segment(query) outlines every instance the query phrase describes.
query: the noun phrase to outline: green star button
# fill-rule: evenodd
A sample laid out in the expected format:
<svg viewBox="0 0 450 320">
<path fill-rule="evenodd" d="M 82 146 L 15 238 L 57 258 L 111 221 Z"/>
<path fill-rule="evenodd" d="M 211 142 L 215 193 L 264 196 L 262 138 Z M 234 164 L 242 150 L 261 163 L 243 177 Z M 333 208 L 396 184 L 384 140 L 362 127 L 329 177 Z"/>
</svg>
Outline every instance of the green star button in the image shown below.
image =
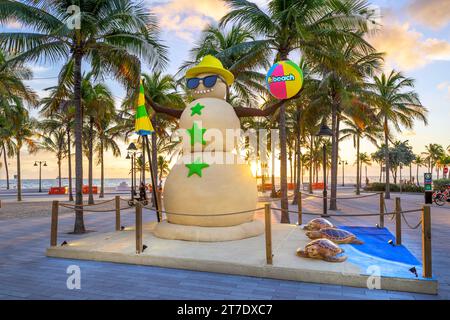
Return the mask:
<svg viewBox="0 0 450 320">
<path fill-rule="evenodd" d="M 191 107 L 191 112 L 192 110 L 191 116 L 194 116 L 195 114 L 200 115 L 202 114 L 201 111 L 205 107 L 199 103 L 198 103 L 193 107 Z"/>
<path fill-rule="evenodd" d="M 198 142 L 204 145 L 206 144 L 206 141 L 205 141 L 203 136 L 207 129 L 199 128 L 196 122 L 194 122 L 192 128 L 187 130 L 191 138 L 191 143 L 192 147 L 196 142 Z"/>
<path fill-rule="evenodd" d="M 189 169 L 188 177 L 190 177 L 194 174 L 196 174 L 200 177 L 202 177 L 202 170 L 210 166 L 209 165 L 209 164 L 201 162 L 200 163 L 200 159 L 197 159 L 197 160 L 190 164 L 186 164 L 185 166 Z"/>
</svg>

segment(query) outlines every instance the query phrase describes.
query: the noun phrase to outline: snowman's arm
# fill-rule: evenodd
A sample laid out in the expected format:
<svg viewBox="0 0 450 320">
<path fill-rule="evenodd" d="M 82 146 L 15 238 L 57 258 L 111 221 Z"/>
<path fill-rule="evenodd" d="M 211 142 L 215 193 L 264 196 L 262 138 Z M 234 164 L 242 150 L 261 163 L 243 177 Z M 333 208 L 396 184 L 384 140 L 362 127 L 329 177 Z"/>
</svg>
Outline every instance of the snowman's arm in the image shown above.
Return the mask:
<svg viewBox="0 0 450 320">
<path fill-rule="evenodd" d="M 183 110 L 165 107 L 153 101 L 149 101 L 147 100 L 151 106 L 154 110 L 154 111 L 158 113 L 162 113 L 173 117 L 178 119 L 180 118 L 183 111 Z"/>
<path fill-rule="evenodd" d="M 264 109 L 253 108 L 241 107 L 236 107 L 234 108 L 237 116 L 240 117 L 266 117 L 274 113 L 285 101 L 280 101 Z"/>
</svg>

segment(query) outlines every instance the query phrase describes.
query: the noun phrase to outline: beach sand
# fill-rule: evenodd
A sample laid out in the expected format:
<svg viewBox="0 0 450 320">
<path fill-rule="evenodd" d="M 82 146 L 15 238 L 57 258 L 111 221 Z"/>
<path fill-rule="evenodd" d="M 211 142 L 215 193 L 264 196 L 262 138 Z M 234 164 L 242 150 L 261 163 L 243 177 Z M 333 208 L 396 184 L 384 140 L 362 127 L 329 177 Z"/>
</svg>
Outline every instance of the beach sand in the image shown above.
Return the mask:
<svg viewBox="0 0 450 320">
<path fill-rule="evenodd" d="M 0 220 L 4 220 L 18 218 L 27 218 L 51 216 L 52 206 L 52 201 L 33 201 L 13 202 L 9 202 L 2 201 L 0 211 Z M 103 210 L 114 211 L 114 202 L 102 203 L 103 199 L 98 206 L 96 205 L 89 209 L 99 210 Z M 59 206 L 59 213 L 60 215 L 73 213 L 75 210 Z M 73 203 L 68 204 L 73 206 Z"/>
</svg>

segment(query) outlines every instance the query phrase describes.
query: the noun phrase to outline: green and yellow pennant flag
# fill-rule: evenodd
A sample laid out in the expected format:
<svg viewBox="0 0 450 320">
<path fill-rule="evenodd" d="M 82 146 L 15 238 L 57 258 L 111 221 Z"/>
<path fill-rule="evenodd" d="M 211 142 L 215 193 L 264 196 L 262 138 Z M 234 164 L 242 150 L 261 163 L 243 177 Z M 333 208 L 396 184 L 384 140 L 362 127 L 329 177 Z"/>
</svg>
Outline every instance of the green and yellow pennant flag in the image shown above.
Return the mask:
<svg viewBox="0 0 450 320">
<path fill-rule="evenodd" d="M 138 105 L 136 110 L 135 131 L 138 135 L 143 136 L 145 136 L 150 134 L 155 131 L 151 123 L 145 106 L 145 102 L 144 87 L 141 78 L 140 85 L 140 89 L 138 101 Z"/>
</svg>

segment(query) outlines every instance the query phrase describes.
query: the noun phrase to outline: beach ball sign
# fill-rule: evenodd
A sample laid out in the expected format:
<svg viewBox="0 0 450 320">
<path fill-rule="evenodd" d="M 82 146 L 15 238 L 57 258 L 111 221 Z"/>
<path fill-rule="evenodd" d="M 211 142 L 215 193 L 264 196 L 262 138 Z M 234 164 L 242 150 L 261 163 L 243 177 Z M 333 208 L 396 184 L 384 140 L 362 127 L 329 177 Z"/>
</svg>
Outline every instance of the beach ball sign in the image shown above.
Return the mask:
<svg viewBox="0 0 450 320">
<path fill-rule="evenodd" d="M 288 99 L 294 96 L 299 92 L 302 87 L 303 83 L 303 73 L 301 69 L 298 65 L 293 62 L 289 60 L 286 60 L 275 63 L 268 72 L 266 77 L 266 81 L 269 92 L 276 98 L 281 100 Z"/>
</svg>

